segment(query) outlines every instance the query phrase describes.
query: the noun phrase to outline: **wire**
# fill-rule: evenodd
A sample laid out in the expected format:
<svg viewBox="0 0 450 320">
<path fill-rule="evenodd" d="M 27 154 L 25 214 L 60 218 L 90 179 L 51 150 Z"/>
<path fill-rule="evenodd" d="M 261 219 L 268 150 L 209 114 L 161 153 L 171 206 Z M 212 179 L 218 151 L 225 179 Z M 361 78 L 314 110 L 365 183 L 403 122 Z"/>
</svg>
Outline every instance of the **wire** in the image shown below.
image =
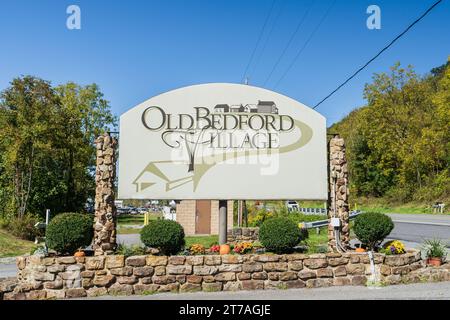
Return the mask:
<svg viewBox="0 0 450 320">
<path fill-rule="evenodd" d="M 250 74 L 254 74 L 254 72 L 255 72 L 263 54 L 265 50 L 277 23 L 286 3 L 286 1 L 282 1 L 280 8 L 275 18 L 271 28 L 267 37 L 264 42 L 264 44 L 257 58 L 253 68 Z"/>
<path fill-rule="evenodd" d="M 265 29 L 270 16 L 273 10 L 275 2 L 275 0 L 273 0 L 272 3 L 271 7 L 267 16 L 265 20 L 262 28 L 258 37 L 258 39 L 255 47 L 254 48 L 250 57 L 250 59 L 245 69 L 242 79 L 242 81 L 244 81 L 247 74 L 248 69 L 250 66 L 253 59 L 255 53 L 258 47 Z"/>
<path fill-rule="evenodd" d="M 275 88 L 276 88 L 295 64 L 297 60 L 301 54 L 307 46 L 318 30 L 327 17 L 335 3 L 336 3 L 336 0 L 334 0 L 325 12 L 318 24 L 317 24 L 315 28 L 298 52 L 290 64 L 281 77 L 276 83 L 274 87 Z"/>
<path fill-rule="evenodd" d="M 439 0 L 430 7 L 418 18 L 413 22 L 401 33 L 395 38 L 372 58 L 355 72 L 335 89 L 312 108 L 313 109 L 315 109 L 321 104 L 329 98 L 358 74 L 360 72 L 372 62 L 392 45 L 405 34 L 416 24 L 421 20 L 440 3 L 443 1 Z"/>
<path fill-rule="evenodd" d="M 310 2 L 310 4 L 307 9 L 304 13 L 296 27 L 295 31 L 294 31 L 289 40 L 287 44 L 284 48 L 281 54 L 272 69 L 265 81 L 264 80 L 263 87 L 267 84 L 273 73 L 285 54 L 290 46 L 296 35 L 300 29 L 314 3 L 315 0 L 314 0 Z"/>
</svg>

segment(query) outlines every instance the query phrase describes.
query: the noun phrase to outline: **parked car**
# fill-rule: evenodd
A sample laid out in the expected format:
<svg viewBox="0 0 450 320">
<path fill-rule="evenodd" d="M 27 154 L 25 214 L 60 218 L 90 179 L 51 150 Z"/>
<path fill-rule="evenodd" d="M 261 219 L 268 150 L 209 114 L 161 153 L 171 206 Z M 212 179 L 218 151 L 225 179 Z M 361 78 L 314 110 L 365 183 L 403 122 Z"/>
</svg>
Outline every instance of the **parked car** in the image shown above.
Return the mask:
<svg viewBox="0 0 450 320">
<path fill-rule="evenodd" d="M 294 211 L 299 211 L 300 206 L 299 205 L 297 201 L 289 200 L 287 201 L 286 202 L 286 206 L 289 212 Z"/>
</svg>

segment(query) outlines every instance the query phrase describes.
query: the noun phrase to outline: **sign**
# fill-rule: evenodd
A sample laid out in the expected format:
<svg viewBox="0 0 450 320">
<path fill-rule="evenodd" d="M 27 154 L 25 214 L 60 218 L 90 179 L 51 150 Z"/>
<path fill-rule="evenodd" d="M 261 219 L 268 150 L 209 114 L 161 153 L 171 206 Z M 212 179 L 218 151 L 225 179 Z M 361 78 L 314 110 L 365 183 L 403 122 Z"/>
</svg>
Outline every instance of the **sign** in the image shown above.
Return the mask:
<svg viewBox="0 0 450 320">
<path fill-rule="evenodd" d="M 327 168 L 326 119 L 314 110 L 290 98 L 268 90 L 247 85 L 222 83 L 212 83 L 185 87 L 161 94 L 146 101 L 129 110 L 120 117 L 119 156 L 119 199 L 294 199 L 327 200 Z"/>
</svg>

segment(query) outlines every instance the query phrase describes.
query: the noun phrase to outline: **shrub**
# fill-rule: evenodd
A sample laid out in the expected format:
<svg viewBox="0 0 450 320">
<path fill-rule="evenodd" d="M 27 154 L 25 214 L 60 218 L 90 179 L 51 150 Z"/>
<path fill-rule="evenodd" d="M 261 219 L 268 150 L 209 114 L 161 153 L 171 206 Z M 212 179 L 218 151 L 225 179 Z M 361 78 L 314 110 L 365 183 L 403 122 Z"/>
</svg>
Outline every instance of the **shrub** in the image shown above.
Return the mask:
<svg viewBox="0 0 450 320">
<path fill-rule="evenodd" d="M 39 220 L 39 216 L 32 214 L 26 214 L 21 218 L 15 217 L 8 222 L 7 227 L 8 231 L 15 236 L 22 239 L 34 241 L 36 236 L 42 236 L 43 232 L 42 230 L 36 228 L 35 225 Z"/>
<path fill-rule="evenodd" d="M 365 212 L 356 217 L 354 226 L 354 230 L 355 234 L 360 241 L 365 246 L 370 250 L 372 250 L 378 246 L 392 230 L 394 227 L 394 225 L 391 218 L 384 214 L 375 212 Z"/>
<path fill-rule="evenodd" d="M 282 217 L 277 218 L 273 218 L 265 221 L 260 228 L 259 233 L 259 239 L 262 244 L 267 250 L 272 251 L 278 253 L 288 252 L 292 250 L 302 239 L 301 235 L 301 231 L 296 224 L 289 219 Z"/>
<path fill-rule="evenodd" d="M 48 247 L 62 254 L 73 254 L 78 248 L 90 245 L 93 237 L 93 217 L 87 214 L 71 213 L 61 213 L 53 218 L 47 227 L 46 234 L 46 243 Z"/>
<path fill-rule="evenodd" d="M 182 227 L 178 222 L 170 220 L 156 220 L 148 222 L 150 223 L 141 230 L 141 240 L 146 246 L 150 247 L 157 248 L 164 254 L 175 254 L 181 250 L 185 243 L 184 235 L 185 237 L 184 231 Z"/>
<path fill-rule="evenodd" d="M 124 255 L 126 257 L 137 255 L 144 255 L 146 252 L 145 248 L 138 245 L 130 245 L 130 246 L 123 244 L 119 244 L 117 248 L 115 253 L 120 255 Z"/>
</svg>

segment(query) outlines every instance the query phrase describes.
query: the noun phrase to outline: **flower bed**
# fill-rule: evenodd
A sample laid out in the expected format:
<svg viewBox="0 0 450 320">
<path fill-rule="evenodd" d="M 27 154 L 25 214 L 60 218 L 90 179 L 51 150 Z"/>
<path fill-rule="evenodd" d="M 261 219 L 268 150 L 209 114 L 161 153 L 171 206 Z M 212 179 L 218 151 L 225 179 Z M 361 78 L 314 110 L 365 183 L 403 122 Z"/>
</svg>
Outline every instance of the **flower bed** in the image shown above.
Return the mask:
<svg viewBox="0 0 450 320">
<path fill-rule="evenodd" d="M 367 253 L 352 253 L 335 253 L 304 255 L 306 254 L 285 254 L 281 255 L 269 254 L 221 255 L 167 256 L 144 255 L 125 258 L 123 255 L 116 255 L 85 257 L 41 257 L 37 256 L 21 257 L 17 258 L 18 274 L 18 285 L 14 291 L 5 294 L 5 299 L 36 299 L 69 298 L 104 295 L 117 295 L 150 294 L 158 292 L 227 291 L 236 290 L 274 289 L 352 285 L 364 285 L 371 270 Z M 419 251 L 412 250 L 400 255 L 388 255 L 375 253 L 375 263 L 382 276 L 382 280 L 388 284 L 398 282 L 412 271 L 423 267 Z"/>
</svg>

